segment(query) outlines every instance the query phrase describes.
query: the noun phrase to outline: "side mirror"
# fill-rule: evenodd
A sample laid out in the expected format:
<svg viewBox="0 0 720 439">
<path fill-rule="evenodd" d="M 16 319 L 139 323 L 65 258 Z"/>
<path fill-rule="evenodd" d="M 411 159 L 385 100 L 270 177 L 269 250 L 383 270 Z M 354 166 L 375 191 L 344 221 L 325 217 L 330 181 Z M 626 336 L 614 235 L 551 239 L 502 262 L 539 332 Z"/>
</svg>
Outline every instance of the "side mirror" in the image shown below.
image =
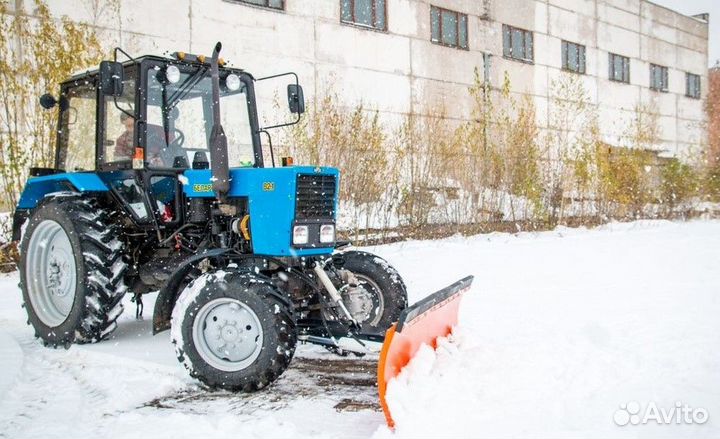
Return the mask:
<svg viewBox="0 0 720 439">
<path fill-rule="evenodd" d="M 99 75 L 101 92 L 108 96 L 118 97 L 122 96 L 123 92 L 124 69 L 120 62 L 106 61 L 102 61 L 100 64 Z"/>
<path fill-rule="evenodd" d="M 289 84 L 287 87 L 288 101 L 289 109 L 291 113 L 298 114 L 303 114 L 305 111 L 304 93 L 303 92 L 302 86 L 295 84 Z"/>
<path fill-rule="evenodd" d="M 51 109 L 57 105 L 58 101 L 51 94 L 47 93 L 46 93 L 39 98 L 39 102 L 42 108 L 46 109 L 47 110 Z"/>
</svg>

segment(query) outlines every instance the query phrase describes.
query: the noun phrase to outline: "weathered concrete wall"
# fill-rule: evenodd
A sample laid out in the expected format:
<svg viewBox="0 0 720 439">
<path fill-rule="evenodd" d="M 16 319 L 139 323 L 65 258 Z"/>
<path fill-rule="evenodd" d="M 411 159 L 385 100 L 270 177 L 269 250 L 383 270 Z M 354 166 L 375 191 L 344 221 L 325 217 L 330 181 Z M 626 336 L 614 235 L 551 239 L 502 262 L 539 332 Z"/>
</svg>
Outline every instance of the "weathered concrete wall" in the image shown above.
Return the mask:
<svg viewBox="0 0 720 439">
<path fill-rule="evenodd" d="M 340 23 L 340 0 L 286 0 L 285 12 L 221 0 L 46 0 L 54 13 L 98 26 L 106 46 L 120 45 L 131 53 L 209 52 L 216 40 L 224 41 L 224 58 L 258 76 L 291 70 L 298 72 L 309 99 L 333 88 L 349 106 L 361 102 L 380 111 L 388 124 L 398 123 L 407 112 L 424 113 L 443 108 L 448 118 L 468 119 L 471 105 L 467 89 L 473 81 L 475 68 L 483 70 L 483 53 L 491 53 L 490 82 L 499 86 L 507 73 L 514 93 L 530 94 L 537 107 L 538 123 L 547 126 L 552 81 L 567 73 L 561 72 L 561 39 L 587 46 L 587 74 L 580 77 L 593 103 L 598 103 L 602 132 L 608 142 L 616 144 L 633 117 L 637 105 L 651 105 L 659 114 L 661 142 L 655 147 L 673 154 L 686 154 L 705 140 L 704 101 L 685 97 L 685 71 L 701 75 L 703 96 L 707 89 L 708 24 L 642 0 L 432 0 L 432 4 L 468 14 L 469 50 L 459 50 L 430 43 L 430 2 L 426 0 L 388 0 L 388 29 L 385 33 Z M 502 23 L 534 31 L 535 59 L 532 65 L 502 58 Z M 608 52 L 617 53 L 631 58 L 630 85 L 608 80 Z M 649 90 L 649 63 L 669 66 L 669 93 Z M 31 11 L 32 1 L 24 0 L 25 9 Z"/>
</svg>

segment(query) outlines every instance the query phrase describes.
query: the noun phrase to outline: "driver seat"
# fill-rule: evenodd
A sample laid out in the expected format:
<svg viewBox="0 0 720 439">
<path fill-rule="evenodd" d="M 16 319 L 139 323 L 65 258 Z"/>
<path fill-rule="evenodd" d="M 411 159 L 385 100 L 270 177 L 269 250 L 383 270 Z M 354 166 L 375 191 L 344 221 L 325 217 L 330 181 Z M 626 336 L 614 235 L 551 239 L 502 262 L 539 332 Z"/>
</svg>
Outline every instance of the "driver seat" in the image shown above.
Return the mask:
<svg viewBox="0 0 720 439">
<path fill-rule="evenodd" d="M 185 169 L 189 168 L 189 164 L 186 156 L 175 156 L 173 164 L 173 168 L 180 169 Z"/>
</svg>

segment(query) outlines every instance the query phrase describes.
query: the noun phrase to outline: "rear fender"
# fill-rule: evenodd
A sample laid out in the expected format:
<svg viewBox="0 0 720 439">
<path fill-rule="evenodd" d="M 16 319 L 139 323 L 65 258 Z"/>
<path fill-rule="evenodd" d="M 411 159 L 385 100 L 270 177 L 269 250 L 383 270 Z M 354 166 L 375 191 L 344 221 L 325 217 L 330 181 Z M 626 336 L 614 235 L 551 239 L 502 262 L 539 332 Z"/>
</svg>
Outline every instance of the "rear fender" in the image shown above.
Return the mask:
<svg viewBox="0 0 720 439">
<path fill-rule="evenodd" d="M 21 195 L 13 216 L 12 241 L 19 241 L 22 234 L 22 228 L 32 212 L 42 200 L 53 194 L 65 193 L 106 192 L 109 190 L 103 181 L 95 173 L 57 173 L 55 174 L 44 175 L 29 178 Z"/>
<path fill-rule="evenodd" d="M 61 173 L 56 174 L 29 178 L 21 195 L 17 208 L 20 209 L 34 209 L 40 201 L 49 194 L 57 192 L 108 192 L 109 189 L 97 174 L 91 173 Z"/>
</svg>

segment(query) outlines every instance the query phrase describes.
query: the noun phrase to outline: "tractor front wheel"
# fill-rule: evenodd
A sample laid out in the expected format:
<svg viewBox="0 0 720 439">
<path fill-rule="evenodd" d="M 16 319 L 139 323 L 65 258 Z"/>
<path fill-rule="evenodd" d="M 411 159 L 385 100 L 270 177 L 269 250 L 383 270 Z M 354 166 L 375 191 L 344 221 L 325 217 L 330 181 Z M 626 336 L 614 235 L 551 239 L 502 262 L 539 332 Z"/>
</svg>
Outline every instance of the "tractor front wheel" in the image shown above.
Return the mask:
<svg viewBox="0 0 720 439">
<path fill-rule="evenodd" d="M 297 337 L 291 304 L 283 293 L 266 278 L 253 273 L 237 271 L 216 271 L 199 276 L 183 290 L 173 310 L 171 325 L 171 337 L 178 359 L 189 370 L 191 375 L 211 387 L 234 391 L 252 392 L 263 388 L 279 377 L 289 365 L 295 350 Z"/>
<path fill-rule="evenodd" d="M 340 290 L 342 296 L 352 315 L 361 325 L 363 332 L 377 334 L 384 334 L 387 329 L 398 320 L 400 314 L 407 306 L 408 299 L 405 284 L 397 271 L 385 260 L 373 254 L 359 251 L 348 251 L 334 256 L 341 259 L 340 272 L 342 277 L 353 282 L 343 286 Z M 352 277 L 343 274 L 343 270 L 350 272 Z"/>
</svg>

